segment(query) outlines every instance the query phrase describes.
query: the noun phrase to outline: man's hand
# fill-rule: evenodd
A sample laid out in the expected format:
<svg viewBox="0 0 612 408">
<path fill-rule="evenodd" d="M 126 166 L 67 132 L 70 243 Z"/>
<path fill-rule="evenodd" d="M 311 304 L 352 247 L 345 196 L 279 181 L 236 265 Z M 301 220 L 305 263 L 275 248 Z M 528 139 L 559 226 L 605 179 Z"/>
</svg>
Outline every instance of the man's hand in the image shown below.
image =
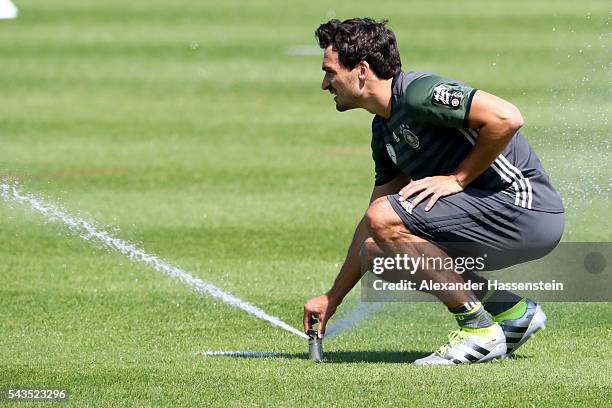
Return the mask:
<svg viewBox="0 0 612 408">
<path fill-rule="evenodd" d="M 399 201 L 404 201 L 415 194 L 419 193 L 411 202 L 413 209 L 422 201 L 429 196 L 432 196 L 425 208 L 425 211 L 429 211 L 440 197 L 451 195 L 463 191 L 463 186 L 455 175 L 443 175 L 439 176 L 428 177 L 418 180 L 414 180 L 400 190 L 399 194 L 400 196 Z"/>
<path fill-rule="evenodd" d="M 318 338 L 322 339 L 324 337 L 326 325 L 330 317 L 334 314 L 339 303 L 326 294 L 311 299 L 306 302 L 304 306 L 304 330 L 306 331 L 311 328 L 311 316 L 317 316 L 319 320 L 318 333 Z"/>
</svg>

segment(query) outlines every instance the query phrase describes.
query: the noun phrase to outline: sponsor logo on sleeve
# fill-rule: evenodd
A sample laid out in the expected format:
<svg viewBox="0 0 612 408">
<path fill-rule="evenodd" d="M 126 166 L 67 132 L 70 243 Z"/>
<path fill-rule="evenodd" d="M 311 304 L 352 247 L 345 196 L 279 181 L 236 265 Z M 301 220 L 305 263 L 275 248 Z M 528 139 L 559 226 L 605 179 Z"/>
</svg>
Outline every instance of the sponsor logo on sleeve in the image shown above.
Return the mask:
<svg viewBox="0 0 612 408">
<path fill-rule="evenodd" d="M 465 94 L 463 91 L 456 89 L 442 83 L 433 88 L 432 103 L 438 105 L 445 106 L 452 109 L 459 109 L 460 106 Z"/>
</svg>

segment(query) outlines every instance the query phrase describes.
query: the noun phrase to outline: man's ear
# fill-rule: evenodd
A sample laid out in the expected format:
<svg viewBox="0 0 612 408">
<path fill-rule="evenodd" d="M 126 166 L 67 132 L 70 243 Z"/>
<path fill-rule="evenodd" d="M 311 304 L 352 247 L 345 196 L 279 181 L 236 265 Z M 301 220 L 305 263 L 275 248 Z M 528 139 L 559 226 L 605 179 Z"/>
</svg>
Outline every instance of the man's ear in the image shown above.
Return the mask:
<svg viewBox="0 0 612 408">
<path fill-rule="evenodd" d="M 358 67 L 358 76 L 359 80 L 364 80 L 369 76 L 371 72 L 370 67 L 368 62 L 363 60 L 359 62 Z"/>
</svg>

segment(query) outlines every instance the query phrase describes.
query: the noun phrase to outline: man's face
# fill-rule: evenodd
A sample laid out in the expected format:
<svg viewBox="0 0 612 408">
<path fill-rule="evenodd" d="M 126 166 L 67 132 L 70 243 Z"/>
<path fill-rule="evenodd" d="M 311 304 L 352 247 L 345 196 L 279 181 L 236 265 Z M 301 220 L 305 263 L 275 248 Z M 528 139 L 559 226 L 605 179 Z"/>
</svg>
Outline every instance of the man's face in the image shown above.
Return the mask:
<svg viewBox="0 0 612 408">
<path fill-rule="evenodd" d="M 360 91 L 358 75 L 358 66 L 352 70 L 348 70 L 340 64 L 338 57 L 338 53 L 330 46 L 325 49 L 322 68 L 325 73 L 321 88 L 335 95 L 334 99 L 336 103 L 336 109 L 341 112 L 358 107 L 357 102 L 360 95 Z"/>
</svg>

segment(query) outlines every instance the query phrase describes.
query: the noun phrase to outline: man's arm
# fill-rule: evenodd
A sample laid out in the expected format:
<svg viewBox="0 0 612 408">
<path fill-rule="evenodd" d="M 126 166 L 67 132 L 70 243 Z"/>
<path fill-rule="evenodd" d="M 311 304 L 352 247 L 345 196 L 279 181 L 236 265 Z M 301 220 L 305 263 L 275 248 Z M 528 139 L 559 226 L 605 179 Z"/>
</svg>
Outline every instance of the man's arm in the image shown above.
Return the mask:
<svg viewBox="0 0 612 408">
<path fill-rule="evenodd" d="M 516 106 L 496 96 L 483 91 L 475 91 L 468 119 L 468 127 L 472 129 L 479 129 L 479 134 L 474 147 L 470 153 L 460 164 L 457 170 L 453 174 L 459 183 L 464 187 L 470 183 L 487 169 L 500 154 L 513 136 L 523 125 L 523 117 Z"/>
<path fill-rule="evenodd" d="M 361 278 L 360 251 L 362 245 L 368 236 L 368 232 L 363 217 L 356 228 L 352 241 L 350 245 L 344 262 L 330 290 L 325 294 L 311 299 L 304 304 L 304 331 L 309 330 L 311 326 L 310 320 L 312 316 L 317 316 L 319 320 L 318 334 L 321 339 L 324 335 L 327 321 L 334 314 L 337 307 L 345 297 Z M 408 180 L 406 176 L 400 175 L 388 183 L 380 186 L 375 186 L 370 199 L 370 203 L 380 197 L 396 193 L 407 184 Z"/>
<path fill-rule="evenodd" d="M 459 192 L 487 169 L 500 154 L 513 136 L 523 125 L 522 115 L 516 106 L 494 95 L 478 90 L 474 95 L 468 117 L 468 127 L 472 129 L 479 129 L 479 134 L 473 149 L 459 165 L 456 171 L 449 175 L 429 177 L 413 181 L 400 191 L 400 200 L 404 200 L 413 195 L 419 193 L 412 202 L 413 207 L 417 205 L 427 197 L 431 197 L 424 210 L 429 210 L 440 197 L 447 196 Z"/>
</svg>

